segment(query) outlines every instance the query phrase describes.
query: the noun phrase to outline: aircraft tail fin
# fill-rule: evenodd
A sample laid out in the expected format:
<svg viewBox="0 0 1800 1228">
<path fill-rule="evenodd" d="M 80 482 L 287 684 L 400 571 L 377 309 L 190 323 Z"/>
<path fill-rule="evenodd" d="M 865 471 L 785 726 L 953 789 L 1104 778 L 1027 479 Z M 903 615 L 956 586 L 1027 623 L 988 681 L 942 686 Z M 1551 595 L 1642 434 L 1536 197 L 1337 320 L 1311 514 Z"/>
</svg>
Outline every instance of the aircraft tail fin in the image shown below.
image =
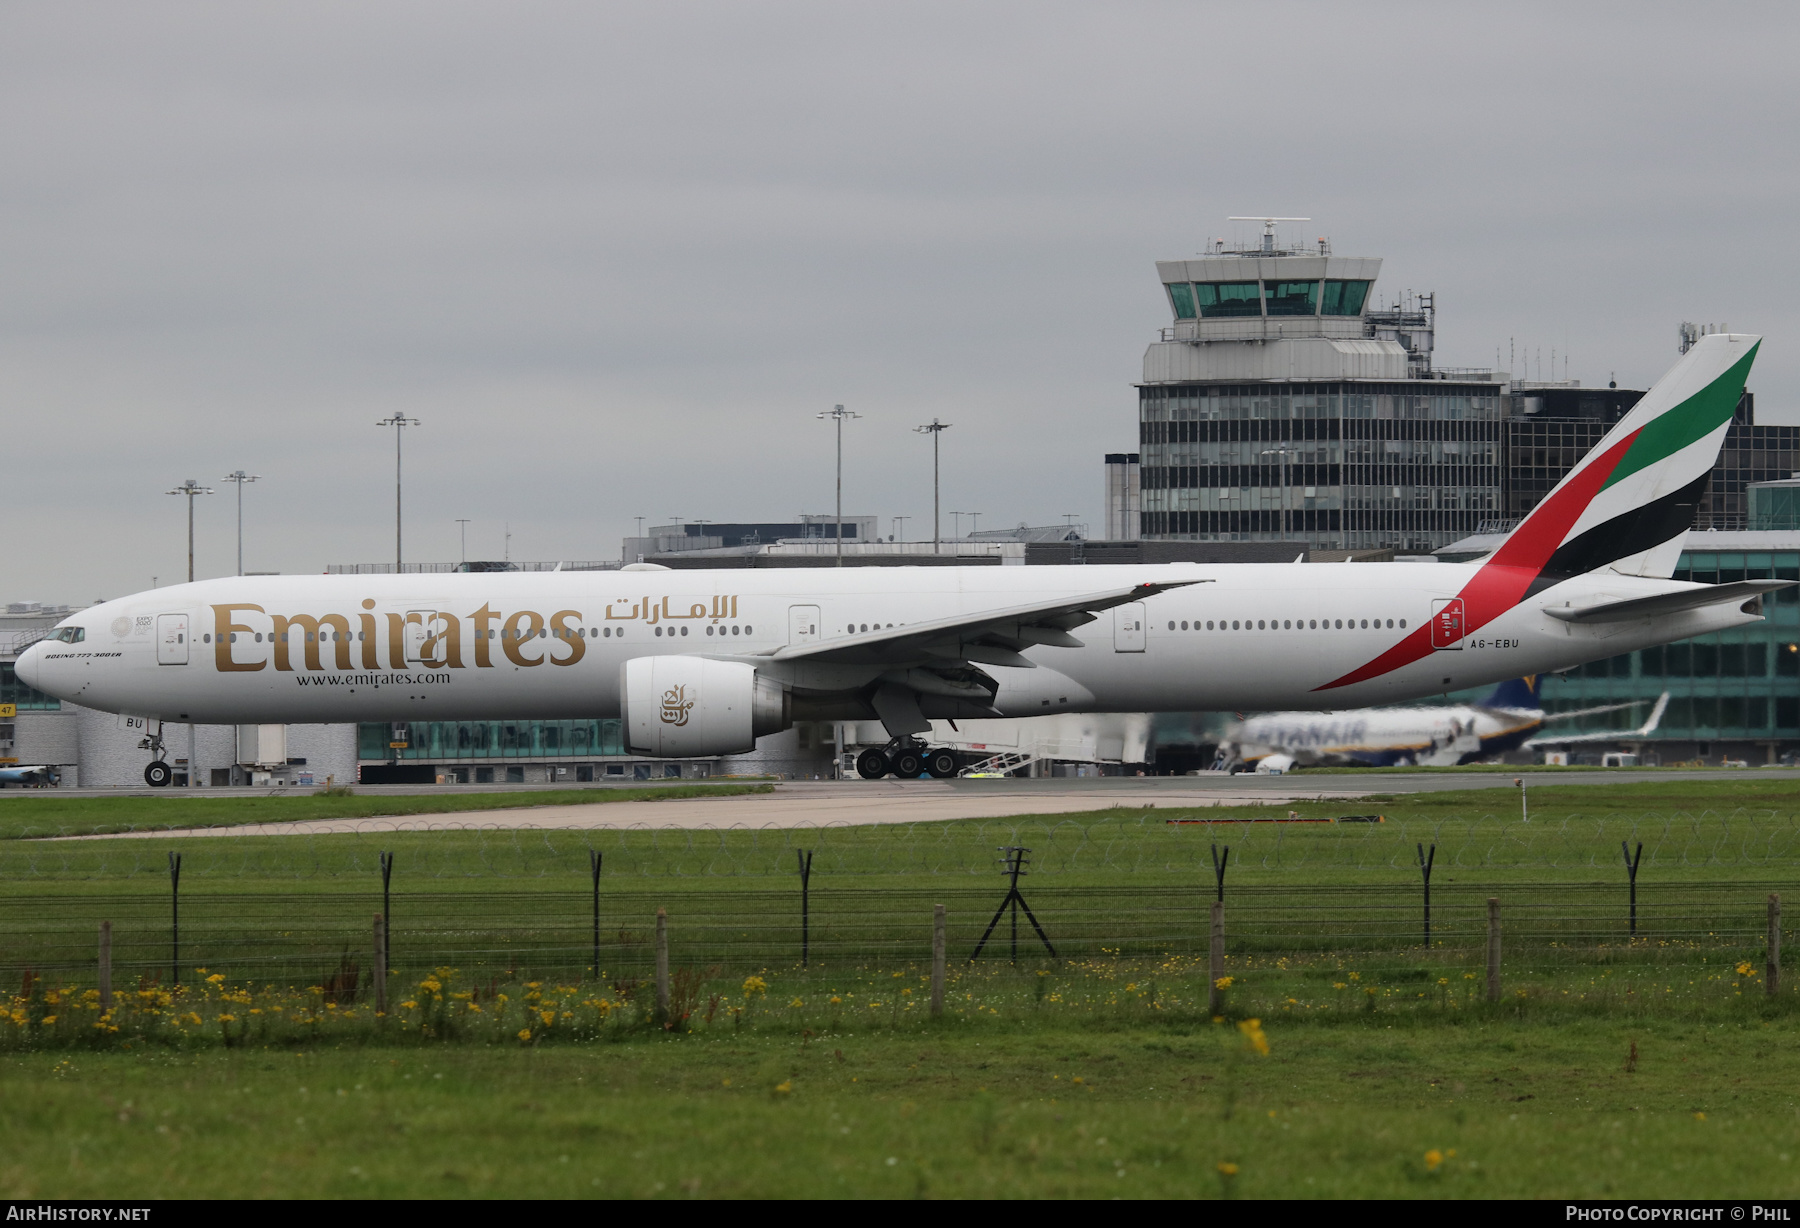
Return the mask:
<svg viewBox="0 0 1800 1228">
<path fill-rule="evenodd" d="M 1540 675 L 1528 675 L 1501 683 L 1481 706 L 1491 708 L 1536 710 L 1542 708 L 1539 696 Z"/>
<path fill-rule="evenodd" d="M 1514 529 L 1490 559 L 1491 565 L 1533 574 L 1526 596 L 1572 577 L 1606 568 L 1628 574 L 1667 577 L 1673 572 L 1683 534 L 1692 526 L 1695 509 L 1703 496 L 1762 338 L 1753 335 L 1720 333 L 1703 336 Z"/>
</svg>

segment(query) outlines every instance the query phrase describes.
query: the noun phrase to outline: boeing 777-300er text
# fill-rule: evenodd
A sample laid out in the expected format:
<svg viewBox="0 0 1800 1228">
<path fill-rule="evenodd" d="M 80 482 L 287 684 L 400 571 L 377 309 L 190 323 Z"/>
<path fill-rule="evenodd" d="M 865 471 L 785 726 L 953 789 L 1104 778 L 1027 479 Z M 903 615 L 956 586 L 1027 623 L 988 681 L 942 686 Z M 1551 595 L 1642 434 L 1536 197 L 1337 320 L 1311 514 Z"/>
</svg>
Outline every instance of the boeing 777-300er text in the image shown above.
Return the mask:
<svg viewBox="0 0 1800 1228">
<path fill-rule="evenodd" d="M 1763 595 L 1787 582 L 1686 583 L 1669 578 L 1760 344 L 1754 335 L 1703 336 L 1486 559 L 1466 564 L 1409 563 L 721 570 L 247 577 L 197 581 L 106 602 L 72 616 L 18 658 L 18 676 L 51 696 L 143 722 L 151 783 L 166 783 L 162 722 L 223 724 L 621 717 L 632 754 L 695 758 L 737 753 L 798 720 L 881 720 L 893 741 L 861 756 L 863 775 L 953 774 L 956 759 L 921 742 L 931 717 L 1016 717 L 1054 712 L 1339 709 L 1394 702 L 1543 672 L 1758 621 Z"/>
</svg>

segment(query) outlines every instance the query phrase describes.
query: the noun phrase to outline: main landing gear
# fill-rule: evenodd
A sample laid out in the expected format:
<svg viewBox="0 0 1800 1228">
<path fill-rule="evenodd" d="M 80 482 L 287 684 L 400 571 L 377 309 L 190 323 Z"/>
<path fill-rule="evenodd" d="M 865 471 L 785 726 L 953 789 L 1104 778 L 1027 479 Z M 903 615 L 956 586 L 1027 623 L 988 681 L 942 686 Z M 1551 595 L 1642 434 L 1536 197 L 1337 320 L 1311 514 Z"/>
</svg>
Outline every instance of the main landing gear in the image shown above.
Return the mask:
<svg viewBox="0 0 1800 1228">
<path fill-rule="evenodd" d="M 945 748 L 930 749 L 913 742 L 889 744 L 885 749 L 867 748 L 857 756 L 856 767 L 859 775 L 865 779 L 878 779 L 889 774 L 902 779 L 914 779 L 925 773 L 936 779 L 949 779 L 956 775 L 959 766 L 956 754 Z"/>
</svg>

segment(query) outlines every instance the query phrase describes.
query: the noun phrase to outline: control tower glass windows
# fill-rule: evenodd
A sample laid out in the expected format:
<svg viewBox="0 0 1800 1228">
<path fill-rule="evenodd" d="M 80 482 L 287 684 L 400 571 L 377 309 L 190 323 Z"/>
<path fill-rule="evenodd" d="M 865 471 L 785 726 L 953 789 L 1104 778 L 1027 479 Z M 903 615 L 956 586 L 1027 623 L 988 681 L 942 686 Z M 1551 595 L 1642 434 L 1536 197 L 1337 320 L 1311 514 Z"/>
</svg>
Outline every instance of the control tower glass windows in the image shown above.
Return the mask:
<svg viewBox="0 0 1800 1228">
<path fill-rule="evenodd" d="M 1364 280 L 1326 280 L 1324 284 L 1322 314 L 1326 316 L 1358 316 L 1362 314 L 1371 282 Z"/>
<path fill-rule="evenodd" d="M 1189 283 L 1174 283 L 1167 286 L 1176 319 L 1194 319 L 1196 315 L 1193 288 Z"/>
<path fill-rule="evenodd" d="M 1202 318 L 1261 316 L 1260 286 L 1257 281 L 1239 282 L 1199 283 L 1194 286 L 1197 295 L 1199 313 Z"/>
<path fill-rule="evenodd" d="M 1309 316 L 1317 314 L 1319 282 L 1314 281 L 1301 282 L 1265 282 L 1266 314 L 1270 316 Z"/>
</svg>

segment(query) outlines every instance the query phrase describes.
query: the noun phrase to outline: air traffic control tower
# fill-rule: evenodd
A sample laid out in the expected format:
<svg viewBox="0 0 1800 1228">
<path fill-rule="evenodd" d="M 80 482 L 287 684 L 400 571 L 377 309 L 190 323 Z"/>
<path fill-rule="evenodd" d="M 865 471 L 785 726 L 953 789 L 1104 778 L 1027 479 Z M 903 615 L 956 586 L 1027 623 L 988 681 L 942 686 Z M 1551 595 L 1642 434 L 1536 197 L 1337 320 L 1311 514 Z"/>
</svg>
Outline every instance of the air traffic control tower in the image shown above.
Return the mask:
<svg viewBox="0 0 1800 1228">
<path fill-rule="evenodd" d="M 1232 249 L 1219 240 L 1197 258 L 1156 263 L 1172 322 L 1145 353 L 1139 395 L 1139 526 L 1144 540 L 1293 540 L 1317 549 L 1390 549 L 1420 555 L 1474 532 L 1501 515 L 1503 433 L 1509 387 L 1506 374 L 1487 370 L 1434 369 L 1435 296 L 1402 296 L 1390 306 L 1375 306 L 1381 259 L 1335 256 L 1324 238 L 1309 246 L 1282 246 L 1270 220 L 1258 245 Z"/>
</svg>

